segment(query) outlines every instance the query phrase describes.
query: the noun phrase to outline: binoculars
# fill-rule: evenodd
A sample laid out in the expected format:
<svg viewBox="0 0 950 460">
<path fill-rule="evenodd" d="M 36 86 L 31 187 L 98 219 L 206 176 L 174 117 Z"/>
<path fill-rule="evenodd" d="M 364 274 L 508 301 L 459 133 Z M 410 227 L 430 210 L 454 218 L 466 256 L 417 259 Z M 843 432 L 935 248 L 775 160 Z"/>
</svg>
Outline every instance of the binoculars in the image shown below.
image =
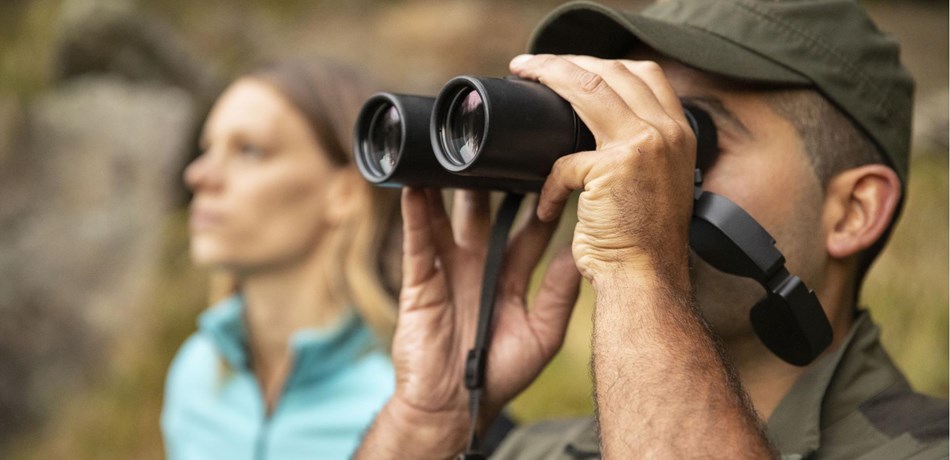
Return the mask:
<svg viewBox="0 0 950 460">
<path fill-rule="evenodd" d="M 365 180 L 380 186 L 405 186 L 482 189 L 526 193 L 539 191 L 556 160 L 562 156 L 595 148 L 594 137 L 567 101 L 542 84 L 513 77 L 501 78 L 459 76 L 449 81 L 435 98 L 391 93 L 377 93 L 362 106 L 355 128 L 354 153 L 356 163 Z M 715 152 L 715 128 L 708 115 L 696 108 L 686 106 L 686 115 L 699 141 L 699 155 L 707 157 Z"/>
<path fill-rule="evenodd" d="M 489 78 L 462 76 L 450 80 L 436 98 L 384 93 L 375 94 L 363 105 L 355 130 L 355 161 L 363 176 L 375 185 L 486 189 L 520 193 L 538 192 L 558 157 L 595 148 L 593 136 L 568 103 L 542 84 L 515 78 Z M 702 173 L 716 161 L 717 135 L 713 121 L 705 111 L 687 104 L 683 109 L 697 140 L 692 221 L 690 227 L 690 248 L 719 271 L 756 280 L 767 293 L 751 310 L 750 321 L 758 336 L 773 353 L 793 365 L 804 366 L 816 358 L 832 341 L 831 327 L 816 295 L 796 276 L 787 271 L 784 255 L 775 247 L 775 240 L 755 219 L 727 197 L 702 189 Z"/>
</svg>

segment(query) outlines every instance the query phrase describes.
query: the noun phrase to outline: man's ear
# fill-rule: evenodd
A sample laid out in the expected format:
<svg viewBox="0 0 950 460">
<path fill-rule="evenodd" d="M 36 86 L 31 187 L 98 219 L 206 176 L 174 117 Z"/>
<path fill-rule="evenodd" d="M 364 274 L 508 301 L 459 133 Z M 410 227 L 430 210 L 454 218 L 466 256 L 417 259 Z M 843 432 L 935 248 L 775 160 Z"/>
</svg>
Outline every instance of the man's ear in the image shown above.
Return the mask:
<svg viewBox="0 0 950 460">
<path fill-rule="evenodd" d="M 874 244 L 884 233 L 893 219 L 901 196 L 901 183 L 894 170 L 882 164 L 870 164 L 847 170 L 833 177 L 827 184 L 823 220 L 826 249 L 830 257 L 842 259 L 859 253 Z"/>
<path fill-rule="evenodd" d="M 355 214 L 363 212 L 362 208 L 367 188 L 355 167 L 347 166 L 334 171 L 330 176 L 327 182 L 327 192 L 324 196 L 327 222 L 334 226 L 339 225 L 349 219 Z"/>
</svg>

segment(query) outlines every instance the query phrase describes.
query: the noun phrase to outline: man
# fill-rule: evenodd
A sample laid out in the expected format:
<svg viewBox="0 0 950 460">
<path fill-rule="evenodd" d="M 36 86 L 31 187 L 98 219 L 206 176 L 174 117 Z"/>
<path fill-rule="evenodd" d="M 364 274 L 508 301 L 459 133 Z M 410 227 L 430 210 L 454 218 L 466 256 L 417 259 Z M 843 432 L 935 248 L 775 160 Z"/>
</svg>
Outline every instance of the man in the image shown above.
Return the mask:
<svg viewBox="0 0 950 460">
<path fill-rule="evenodd" d="M 878 31 L 856 3 L 847 1 L 666 0 L 635 16 L 587 3 L 564 6 L 543 22 L 532 41 L 532 54 L 515 57 L 510 66 L 514 75 L 540 81 L 568 100 L 596 137 L 597 150 L 565 156 L 556 163 L 538 200 L 536 215 L 513 237 L 502 272 L 480 426 L 530 382 L 560 347 L 580 273 L 591 282 L 596 294 L 592 361 L 597 421 L 547 423 L 517 431 L 495 454 L 501 458 L 767 458 L 934 458 L 947 456 L 947 404 L 914 394 L 877 342 L 877 328 L 855 302 L 862 278 L 896 220 L 906 184 L 913 82 L 898 60 L 898 45 Z M 446 215 L 438 191 L 408 190 L 402 195 L 405 232 L 404 283 L 393 354 L 398 388 L 364 440 L 357 458 L 449 458 L 463 450 L 469 425 L 462 370 L 473 333 L 479 281 L 489 224 L 487 196 L 472 192 L 457 192 L 451 218 Z M 696 142 L 683 114 L 682 101 L 709 111 L 719 131 L 718 155 L 705 172 L 704 189 L 724 195 L 743 208 L 769 231 L 788 260 L 788 268 L 814 289 L 833 328 L 833 343 L 822 357 L 807 367 L 789 366 L 768 351 L 749 324 L 749 310 L 763 293 L 755 283 L 718 272 L 688 252 Z M 577 224 L 570 252 L 562 251 L 550 264 L 537 299 L 526 309 L 524 297 L 531 270 L 539 259 L 568 194 L 579 189 Z"/>
</svg>

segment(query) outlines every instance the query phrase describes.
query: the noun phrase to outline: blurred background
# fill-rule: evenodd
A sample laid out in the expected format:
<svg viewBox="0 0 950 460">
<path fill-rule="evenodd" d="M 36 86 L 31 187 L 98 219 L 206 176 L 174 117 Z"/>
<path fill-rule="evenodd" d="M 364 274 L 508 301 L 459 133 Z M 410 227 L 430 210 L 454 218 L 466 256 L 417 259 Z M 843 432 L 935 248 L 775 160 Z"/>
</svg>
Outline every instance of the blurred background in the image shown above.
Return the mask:
<svg viewBox="0 0 950 460">
<path fill-rule="evenodd" d="M 290 57 L 329 56 L 370 71 L 388 90 L 434 94 L 448 78 L 461 74 L 505 75 L 509 58 L 522 51 L 533 26 L 560 1 L 446 0 L 203 0 L 0 0 L 0 458 L 161 458 L 163 454 L 158 424 L 165 371 L 178 345 L 194 330 L 196 315 L 207 306 L 207 275 L 192 268 L 187 255 L 186 194 L 179 175 L 193 155 L 198 128 L 214 97 L 229 80 L 260 61 Z M 912 181 L 902 223 L 867 281 L 861 300 L 883 326 L 883 341 L 917 389 L 946 399 L 948 378 L 948 2 L 881 0 L 865 3 L 882 28 L 902 42 L 905 62 L 918 81 Z M 536 383 L 512 404 L 512 414 L 521 421 L 592 413 L 588 363 L 592 295 L 585 285 L 564 349 Z M 635 8 L 646 2 L 605 0 L 608 5 Z M 558 238 L 569 238 L 573 223 L 564 221 Z"/>
</svg>

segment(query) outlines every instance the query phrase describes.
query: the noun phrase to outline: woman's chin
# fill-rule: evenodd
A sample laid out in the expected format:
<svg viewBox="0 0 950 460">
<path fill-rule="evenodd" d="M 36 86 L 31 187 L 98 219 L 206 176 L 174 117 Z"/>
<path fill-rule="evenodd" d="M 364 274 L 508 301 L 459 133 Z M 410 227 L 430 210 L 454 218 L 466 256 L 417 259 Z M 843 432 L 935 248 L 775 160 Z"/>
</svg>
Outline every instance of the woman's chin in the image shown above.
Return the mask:
<svg viewBox="0 0 950 460">
<path fill-rule="evenodd" d="M 229 257 L 227 253 L 217 246 L 206 241 L 196 240 L 192 239 L 189 250 L 192 262 L 197 266 L 202 268 L 217 269 L 227 269 L 227 267 L 234 265 L 233 257 Z"/>
</svg>

